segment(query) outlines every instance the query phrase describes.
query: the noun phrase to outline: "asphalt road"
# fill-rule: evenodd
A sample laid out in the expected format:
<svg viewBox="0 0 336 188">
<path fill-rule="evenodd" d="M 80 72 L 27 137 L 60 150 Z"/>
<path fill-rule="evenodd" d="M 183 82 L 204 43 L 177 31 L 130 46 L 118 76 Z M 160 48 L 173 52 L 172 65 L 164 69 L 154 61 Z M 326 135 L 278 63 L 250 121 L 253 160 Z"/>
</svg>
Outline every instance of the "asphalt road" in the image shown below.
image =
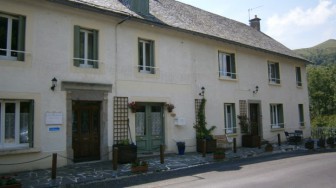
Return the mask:
<svg viewBox="0 0 336 188">
<path fill-rule="evenodd" d="M 236 188 L 240 187 L 249 188 L 302 188 L 336 188 L 336 152 L 324 153 L 313 153 L 308 151 L 300 152 L 292 152 L 245 159 L 233 161 L 229 161 L 180 170 L 156 173 L 136 176 L 95 183 L 81 186 L 86 187 L 142 187 L 146 188 L 151 187 L 171 187 L 175 188 L 194 187 L 225 187 Z"/>
</svg>

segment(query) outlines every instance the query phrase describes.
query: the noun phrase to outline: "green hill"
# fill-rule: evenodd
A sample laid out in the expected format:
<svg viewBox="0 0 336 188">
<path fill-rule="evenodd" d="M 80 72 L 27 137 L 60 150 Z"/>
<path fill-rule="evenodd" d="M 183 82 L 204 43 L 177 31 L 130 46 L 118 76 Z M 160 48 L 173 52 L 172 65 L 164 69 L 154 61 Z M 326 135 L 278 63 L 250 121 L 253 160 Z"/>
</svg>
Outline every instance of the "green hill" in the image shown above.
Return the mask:
<svg viewBox="0 0 336 188">
<path fill-rule="evenodd" d="M 305 48 L 293 50 L 297 53 L 306 59 L 312 62 L 316 65 L 323 65 L 332 64 L 336 64 L 336 41 L 335 39 L 331 39 L 322 43 L 310 48 Z"/>
</svg>

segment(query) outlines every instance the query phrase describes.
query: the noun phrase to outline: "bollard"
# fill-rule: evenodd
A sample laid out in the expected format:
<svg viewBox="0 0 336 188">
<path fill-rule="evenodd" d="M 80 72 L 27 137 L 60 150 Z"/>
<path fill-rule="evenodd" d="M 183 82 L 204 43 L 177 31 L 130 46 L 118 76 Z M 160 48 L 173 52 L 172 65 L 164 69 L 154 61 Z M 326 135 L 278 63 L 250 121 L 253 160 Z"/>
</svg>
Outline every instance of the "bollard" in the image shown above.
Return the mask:
<svg viewBox="0 0 336 188">
<path fill-rule="evenodd" d="M 118 149 L 119 148 L 115 147 L 113 149 L 113 170 L 117 170 L 118 166 Z"/>
<path fill-rule="evenodd" d="M 206 157 L 206 139 L 204 139 L 203 142 L 203 150 L 202 157 Z"/>
<path fill-rule="evenodd" d="M 160 163 L 163 164 L 164 164 L 164 145 L 160 145 Z"/>
<path fill-rule="evenodd" d="M 235 154 L 237 152 L 236 145 L 236 138 L 233 138 L 233 150 Z"/>
<path fill-rule="evenodd" d="M 53 153 L 52 158 L 52 168 L 51 179 L 56 179 L 56 175 L 57 161 L 57 153 Z"/>
<path fill-rule="evenodd" d="M 278 136 L 278 146 L 281 146 L 281 139 L 280 134 L 276 135 Z"/>
</svg>

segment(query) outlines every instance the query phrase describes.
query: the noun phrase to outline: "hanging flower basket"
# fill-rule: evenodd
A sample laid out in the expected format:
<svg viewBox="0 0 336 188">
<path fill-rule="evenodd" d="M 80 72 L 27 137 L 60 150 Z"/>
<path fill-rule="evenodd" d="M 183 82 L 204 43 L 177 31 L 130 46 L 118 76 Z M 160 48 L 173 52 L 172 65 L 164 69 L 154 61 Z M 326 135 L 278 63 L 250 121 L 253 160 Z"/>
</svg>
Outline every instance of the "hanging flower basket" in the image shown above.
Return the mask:
<svg viewBox="0 0 336 188">
<path fill-rule="evenodd" d="M 166 103 L 168 104 L 164 105 L 166 106 L 168 112 L 171 113 L 175 107 L 173 104 Z"/>
<path fill-rule="evenodd" d="M 128 106 L 131 110 L 132 113 L 135 113 L 138 107 L 136 104 L 136 102 L 132 101 L 134 102 L 130 102 L 128 105 Z"/>
</svg>

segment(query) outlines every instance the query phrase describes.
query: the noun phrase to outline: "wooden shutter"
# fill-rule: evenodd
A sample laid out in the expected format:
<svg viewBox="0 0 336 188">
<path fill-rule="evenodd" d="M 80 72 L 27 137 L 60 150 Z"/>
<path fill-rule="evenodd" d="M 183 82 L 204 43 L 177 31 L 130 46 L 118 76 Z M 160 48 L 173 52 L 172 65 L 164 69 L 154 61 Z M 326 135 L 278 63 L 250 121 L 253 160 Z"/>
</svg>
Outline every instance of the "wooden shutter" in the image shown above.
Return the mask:
<svg viewBox="0 0 336 188">
<path fill-rule="evenodd" d="M 99 68 L 98 66 L 99 62 L 97 61 L 98 59 L 98 41 L 99 43 L 98 39 L 99 40 L 98 36 L 98 32 L 97 30 L 93 30 L 93 60 L 97 60 L 93 62 L 93 67 L 95 68 Z"/>
<path fill-rule="evenodd" d="M 279 63 L 275 63 L 275 67 L 276 71 L 275 69 L 276 73 L 276 83 L 279 84 L 280 84 L 280 74 Z"/>
<path fill-rule="evenodd" d="M 74 58 L 80 58 L 80 27 L 78 26 L 74 26 Z M 79 67 L 80 63 L 80 60 L 76 59 L 74 59 L 74 66 Z"/>
<path fill-rule="evenodd" d="M 150 59 L 151 73 L 154 74 L 155 74 L 155 70 L 154 66 L 155 68 L 155 64 L 154 59 L 155 59 L 154 55 L 155 57 L 154 52 L 155 52 L 154 45 L 154 41 L 150 41 Z"/>
<path fill-rule="evenodd" d="M 26 18 L 23 16 L 19 16 L 19 20 L 18 37 L 18 51 L 25 51 L 25 28 Z M 18 52 L 18 60 L 20 61 L 24 61 L 25 57 L 25 53 L 21 52 Z"/>
<path fill-rule="evenodd" d="M 231 78 L 234 79 L 236 79 L 236 68 L 235 59 L 235 55 L 233 54 L 231 54 L 231 58 L 232 62 L 231 63 L 231 67 L 232 71 L 230 71 L 234 74 L 231 74 Z"/>
</svg>

